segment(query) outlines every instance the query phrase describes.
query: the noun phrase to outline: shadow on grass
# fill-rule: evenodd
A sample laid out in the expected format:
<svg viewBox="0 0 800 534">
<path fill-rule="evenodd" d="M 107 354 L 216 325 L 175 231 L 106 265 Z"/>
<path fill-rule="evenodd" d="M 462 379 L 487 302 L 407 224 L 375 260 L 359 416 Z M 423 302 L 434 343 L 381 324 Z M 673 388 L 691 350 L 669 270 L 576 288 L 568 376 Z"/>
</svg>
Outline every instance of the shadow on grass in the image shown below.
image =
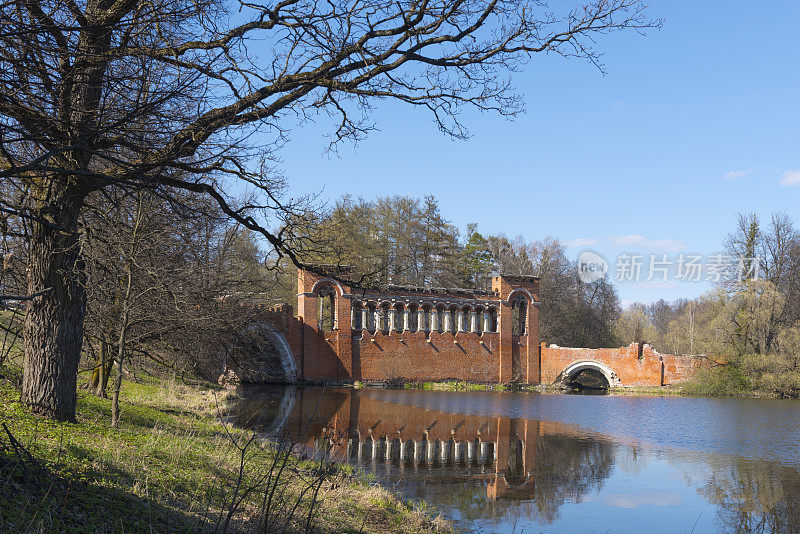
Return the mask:
<svg viewBox="0 0 800 534">
<path fill-rule="evenodd" d="M 0 448 L 0 531 L 10 532 L 196 532 L 202 527 L 198 523 L 197 515 L 191 515 L 149 499 L 138 496 L 120 487 L 98 486 L 86 480 L 63 477 L 45 468 L 36 460 L 23 460 L 4 444 Z"/>
</svg>

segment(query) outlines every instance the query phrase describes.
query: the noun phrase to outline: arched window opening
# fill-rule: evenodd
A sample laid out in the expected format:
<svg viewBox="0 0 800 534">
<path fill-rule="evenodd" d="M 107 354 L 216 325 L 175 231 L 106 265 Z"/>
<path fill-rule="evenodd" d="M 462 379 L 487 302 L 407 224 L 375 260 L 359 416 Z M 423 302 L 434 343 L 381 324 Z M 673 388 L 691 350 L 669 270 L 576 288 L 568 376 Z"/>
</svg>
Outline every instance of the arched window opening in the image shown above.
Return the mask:
<svg viewBox="0 0 800 534">
<path fill-rule="evenodd" d="M 523 297 L 519 296 L 512 299 L 512 335 L 525 335 L 525 330 L 527 310 L 527 300 Z"/>
<path fill-rule="evenodd" d="M 377 325 L 376 317 L 377 313 L 376 312 L 376 308 L 374 304 L 370 303 L 367 308 L 368 313 L 367 314 L 367 330 L 371 332 L 375 332 Z"/>
<path fill-rule="evenodd" d="M 477 308 L 475 314 L 476 312 L 476 333 L 482 334 L 484 330 L 484 319 L 485 313 L 483 308 Z"/>
<path fill-rule="evenodd" d="M 498 331 L 497 309 L 493 308 L 489 308 L 488 312 L 489 318 L 489 330 L 487 331 L 494 333 Z"/>
<path fill-rule="evenodd" d="M 354 302 L 352 308 L 352 330 L 363 330 L 364 326 L 362 323 L 363 315 L 362 310 L 362 306 L 360 302 Z"/>
<path fill-rule="evenodd" d="M 422 307 L 423 312 L 422 316 L 423 322 L 420 326 L 421 331 L 429 332 L 431 331 L 432 319 L 431 307 L 426 305 Z"/>
<path fill-rule="evenodd" d="M 450 308 L 450 318 L 449 331 L 454 334 L 458 332 L 459 322 L 459 317 L 460 313 L 457 307 L 454 306 Z"/>
<path fill-rule="evenodd" d="M 438 325 L 437 331 L 440 333 L 445 333 L 446 326 L 444 323 L 445 315 L 444 308 L 438 306 L 435 311 L 437 315 L 437 327 Z"/>
<path fill-rule="evenodd" d="M 381 312 L 380 316 L 381 320 L 381 326 L 380 324 L 381 331 L 387 334 L 389 333 L 390 325 L 390 311 L 391 307 L 389 303 L 383 303 L 381 306 Z"/>
<path fill-rule="evenodd" d="M 403 304 L 399 303 L 394 306 L 394 332 L 402 332 L 404 328 L 404 316 L 405 310 Z"/>
<path fill-rule="evenodd" d="M 416 332 L 418 329 L 418 306 L 414 305 L 410 305 L 409 308 L 410 313 L 409 322 L 409 332 Z"/>
<path fill-rule="evenodd" d="M 462 319 L 460 331 L 467 332 L 471 332 L 471 308 L 464 306 L 461 311 L 461 319 Z"/>
<path fill-rule="evenodd" d="M 335 291 L 331 286 L 321 288 L 318 293 L 319 303 L 319 312 L 318 321 L 319 329 L 323 331 L 330 331 L 335 329 L 335 309 L 336 295 Z"/>
</svg>

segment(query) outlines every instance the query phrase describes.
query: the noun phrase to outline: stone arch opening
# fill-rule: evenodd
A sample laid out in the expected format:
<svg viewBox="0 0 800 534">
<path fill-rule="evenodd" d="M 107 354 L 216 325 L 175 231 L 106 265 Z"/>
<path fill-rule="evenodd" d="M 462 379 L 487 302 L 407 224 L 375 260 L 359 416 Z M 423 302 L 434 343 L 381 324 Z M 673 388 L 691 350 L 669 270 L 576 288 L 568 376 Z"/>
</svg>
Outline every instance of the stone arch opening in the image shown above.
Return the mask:
<svg viewBox="0 0 800 534">
<path fill-rule="evenodd" d="M 335 289 L 332 285 L 326 284 L 317 289 L 316 293 L 319 300 L 318 315 L 318 328 L 322 331 L 330 331 L 335 329 L 336 323 L 336 302 L 337 294 Z"/>
<path fill-rule="evenodd" d="M 419 308 L 416 304 L 412 304 L 408 307 L 409 313 L 409 332 L 417 332 L 419 328 L 418 320 L 419 318 Z"/>
<path fill-rule="evenodd" d="M 459 310 L 458 323 L 458 332 L 470 332 L 470 320 L 471 308 L 468 306 L 464 306 Z"/>
<path fill-rule="evenodd" d="M 449 320 L 448 331 L 454 334 L 458 331 L 458 327 L 459 321 L 458 319 L 459 315 L 459 310 L 457 306 L 454 305 L 449 308 Z"/>
<path fill-rule="evenodd" d="M 563 385 L 570 389 L 599 390 L 609 389 L 620 384 L 619 378 L 615 372 L 605 364 L 594 361 L 582 361 L 571 364 L 562 374 L 562 381 Z"/>
<path fill-rule="evenodd" d="M 365 327 L 368 331 L 373 333 L 376 332 L 377 326 L 377 311 L 376 306 L 373 302 L 369 302 L 367 306 L 367 323 Z"/>
<path fill-rule="evenodd" d="M 520 336 L 526 334 L 527 312 L 528 301 L 523 295 L 515 295 L 511 301 L 512 321 L 511 325 L 512 335 Z"/>
<path fill-rule="evenodd" d="M 497 332 L 498 328 L 498 318 L 497 309 L 491 306 L 487 311 L 489 319 L 489 327 L 488 331 L 493 333 Z"/>
<path fill-rule="evenodd" d="M 226 348 L 223 375 L 221 379 L 234 381 L 240 383 L 293 383 L 298 381 L 299 375 L 295 358 L 288 343 L 282 333 L 266 322 L 251 323 L 240 331 Z"/>
<path fill-rule="evenodd" d="M 422 319 L 423 319 L 419 329 L 425 332 L 430 332 L 433 324 L 432 310 L 431 306 L 426 304 L 421 306 L 421 310 L 424 312 L 421 315 Z"/>
<path fill-rule="evenodd" d="M 382 302 L 380 309 L 380 330 L 386 334 L 390 333 L 390 319 L 389 317 L 391 309 L 391 304 L 387 302 Z"/>
<path fill-rule="evenodd" d="M 443 306 L 437 306 L 434 311 L 438 317 L 436 322 L 437 326 L 437 332 L 444 333 L 447 326 L 444 324 L 445 314 L 445 310 Z"/>
<path fill-rule="evenodd" d="M 482 335 L 484 331 L 485 321 L 485 311 L 482 307 L 478 307 L 475 311 L 476 317 L 476 332 Z"/>
<path fill-rule="evenodd" d="M 396 303 L 393 308 L 394 318 L 394 332 L 403 332 L 404 328 L 404 320 L 405 308 L 402 303 Z"/>
<path fill-rule="evenodd" d="M 351 321 L 353 330 L 363 330 L 364 326 L 362 322 L 363 316 L 362 312 L 363 308 L 361 302 L 357 301 L 352 303 Z"/>
</svg>

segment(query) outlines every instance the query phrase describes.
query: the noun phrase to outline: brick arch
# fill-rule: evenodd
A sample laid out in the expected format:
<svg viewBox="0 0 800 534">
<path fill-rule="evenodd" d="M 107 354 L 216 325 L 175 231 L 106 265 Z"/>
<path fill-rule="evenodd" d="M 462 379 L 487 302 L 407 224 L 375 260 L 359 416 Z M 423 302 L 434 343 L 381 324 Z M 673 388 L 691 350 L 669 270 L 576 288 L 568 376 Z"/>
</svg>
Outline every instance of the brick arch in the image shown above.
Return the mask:
<svg viewBox="0 0 800 534">
<path fill-rule="evenodd" d="M 260 321 L 249 324 L 239 331 L 245 333 L 255 331 L 267 337 L 272 343 L 278 354 L 286 383 L 290 383 L 297 382 L 300 376 L 296 360 L 289 344 L 283 334 L 271 324 L 265 321 Z M 227 372 L 228 360 L 230 349 L 226 350 L 225 365 L 225 372 Z"/>
<path fill-rule="evenodd" d="M 316 281 L 313 286 L 311 290 L 312 293 L 317 294 L 324 286 L 329 285 L 335 287 L 337 299 L 344 294 L 344 290 L 341 284 L 337 281 L 333 279 L 329 278 L 323 278 Z"/>
<path fill-rule="evenodd" d="M 510 303 L 514 299 L 520 296 L 524 295 L 528 301 L 528 304 L 531 305 L 537 302 L 532 295 L 527 289 L 523 288 L 519 288 L 512 291 L 508 296 L 507 301 Z"/>
<path fill-rule="evenodd" d="M 581 372 L 588 369 L 600 372 L 606 379 L 610 387 L 615 387 L 622 384 L 618 375 L 607 365 L 601 362 L 593 360 L 582 360 L 570 364 L 561 374 L 561 381 L 564 383 L 571 382 Z"/>
</svg>

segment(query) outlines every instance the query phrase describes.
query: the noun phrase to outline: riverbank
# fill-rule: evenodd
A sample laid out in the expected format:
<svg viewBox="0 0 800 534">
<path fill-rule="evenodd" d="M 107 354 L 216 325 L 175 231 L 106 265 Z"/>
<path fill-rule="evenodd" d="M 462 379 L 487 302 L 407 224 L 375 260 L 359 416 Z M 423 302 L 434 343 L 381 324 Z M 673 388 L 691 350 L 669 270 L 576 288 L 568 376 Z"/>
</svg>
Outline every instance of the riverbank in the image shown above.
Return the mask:
<svg viewBox="0 0 800 534">
<path fill-rule="evenodd" d="M 752 390 L 737 388 L 712 387 L 707 386 L 708 380 L 704 375 L 694 380 L 690 380 L 684 383 L 662 386 L 621 386 L 606 390 L 594 390 L 599 394 L 637 396 L 667 396 L 741 398 L 784 398 L 778 394 L 761 390 Z M 387 383 L 357 383 L 353 386 L 357 388 L 397 389 L 429 391 L 441 391 L 462 392 L 466 391 L 533 392 L 548 394 L 562 394 L 566 392 L 562 387 L 550 384 L 531 385 L 523 384 L 514 385 L 486 383 L 476 383 L 463 381 L 450 380 L 441 382 L 431 381 L 394 381 Z"/>
<path fill-rule="evenodd" d="M 77 423 L 58 423 L 31 415 L 20 403 L 13 372 L 3 368 L 4 378 L 0 379 L 0 420 L 8 430 L 0 429 L 0 531 L 28 532 L 37 531 L 119 531 L 186 532 L 209 531 L 247 532 L 270 521 L 279 531 L 287 520 L 291 531 L 305 530 L 311 509 L 311 529 L 326 532 L 443 532 L 451 527 L 426 509 L 413 507 L 345 465 L 317 463 L 292 456 L 284 459 L 272 444 L 253 439 L 250 433 L 222 424 L 216 414 L 228 393 L 209 384 L 187 385 L 173 381 L 124 382 L 122 390 L 122 419 L 119 428 L 109 428 L 110 400 L 79 391 Z"/>
</svg>

